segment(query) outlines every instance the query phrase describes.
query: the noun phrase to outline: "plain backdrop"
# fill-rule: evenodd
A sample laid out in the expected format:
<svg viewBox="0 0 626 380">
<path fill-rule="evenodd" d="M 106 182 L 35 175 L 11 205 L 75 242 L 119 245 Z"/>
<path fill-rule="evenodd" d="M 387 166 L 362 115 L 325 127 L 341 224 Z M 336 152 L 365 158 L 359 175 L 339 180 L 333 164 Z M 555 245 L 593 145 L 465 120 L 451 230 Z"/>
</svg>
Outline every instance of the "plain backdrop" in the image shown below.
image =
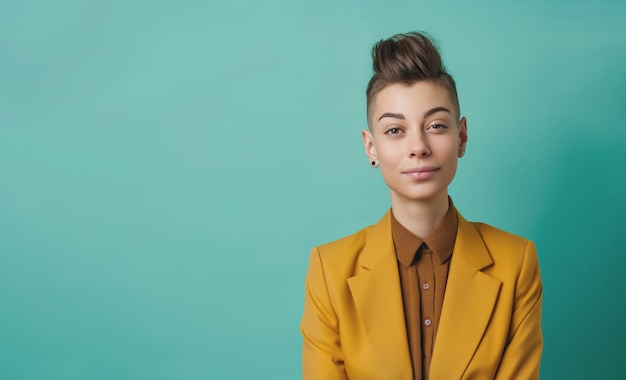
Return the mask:
<svg viewBox="0 0 626 380">
<path fill-rule="evenodd" d="M 304 278 L 310 247 L 345 236 L 377 221 L 390 206 L 388 192 L 377 170 L 370 169 L 359 134 L 366 127 L 364 90 L 371 74 L 370 48 L 374 42 L 400 32 L 420 30 L 432 33 L 458 86 L 462 112 L 468 119 L 469 143 L 449 193 L 467 220 L 483 221 L 536 241 L 544 284 L 544 379 L 619 379 L 626 373 L 626 312 L 624 270 L 626 127 L 626 3 L 601 1 L 450 2 L 446 1 L 146 1 L 8 1 L 0 2 L 0 379 L 299 379 L 301 340 L 299 329 L 304 293 Z"/>
</svg>

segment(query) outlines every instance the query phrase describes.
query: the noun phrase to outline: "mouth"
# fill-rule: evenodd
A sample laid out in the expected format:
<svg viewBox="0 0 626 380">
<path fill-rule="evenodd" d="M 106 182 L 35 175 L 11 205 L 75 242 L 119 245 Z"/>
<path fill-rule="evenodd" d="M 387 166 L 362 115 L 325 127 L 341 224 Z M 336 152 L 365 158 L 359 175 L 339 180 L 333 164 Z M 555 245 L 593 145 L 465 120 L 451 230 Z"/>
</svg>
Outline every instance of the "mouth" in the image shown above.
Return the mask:
<svg viewBox="0 0 626 380">
<path fill-rule="evenodd" d="M 419 180 L 423 180 L 428 179 L 435 175 L 439 170 L 441 168 L 428 166 L 424 166 L 422 167 L 411 168 L 401 172 L 414 179 Z"/>
</svg>

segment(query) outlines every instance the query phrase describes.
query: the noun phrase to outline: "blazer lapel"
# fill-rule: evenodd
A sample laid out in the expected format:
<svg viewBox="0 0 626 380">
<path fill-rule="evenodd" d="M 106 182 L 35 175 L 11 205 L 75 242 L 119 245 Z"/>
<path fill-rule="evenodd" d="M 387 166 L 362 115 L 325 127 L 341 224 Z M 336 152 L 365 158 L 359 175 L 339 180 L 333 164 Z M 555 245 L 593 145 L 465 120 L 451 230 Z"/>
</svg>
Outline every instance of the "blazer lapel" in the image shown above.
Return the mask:
<svg viewBox="0 0 626 380">
<path fill-rule="evenodd" d="M 430 377 L 434 379 L 460 379 L 468 365 L 481 340 L 496 303 L 501 284 L 499 280 L 480 271 L 493 264 L 491 257 L 478 231 L 458 213 L 458 228 L 454 251 L 451 260 L 441 316 L 439 323 L 430 370 Z"/>
<path fill-rule="evenodd" d="M 347 280 L 365 332 L 381 368 L 388 379 L 412 379 L 412 366 L 410 360 L 397 262 L 391 234 L 390 211 L 368 232 L 367 239 L 358 264 L 366 270 L 360 274 Z"/>
</svg>

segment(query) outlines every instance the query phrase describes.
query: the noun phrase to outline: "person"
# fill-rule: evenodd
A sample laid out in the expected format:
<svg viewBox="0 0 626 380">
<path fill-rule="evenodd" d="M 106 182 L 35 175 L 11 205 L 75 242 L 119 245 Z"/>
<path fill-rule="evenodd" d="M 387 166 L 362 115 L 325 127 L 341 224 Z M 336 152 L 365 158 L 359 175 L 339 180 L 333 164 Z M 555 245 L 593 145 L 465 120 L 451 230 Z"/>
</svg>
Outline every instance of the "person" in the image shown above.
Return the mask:
<svg viewBox="0 0 626 380">
<path fill-rule="evenodd" d="M 371 166 L 379 169 L 390 193 L 391 207 L 379 222 L 345 238 L 312 248 L 305 283 L 305 298 L 301 329 L 303 340 L 302 363 L 303 379 L 333 380 L 338 379 L 538 379 L 543 343 L 541 328 L 542 287 L 535 243 L 486 224 L 466 221 L 456 209 L 448 193 L 448 187 L 456 173 L 458 159 L 464 155 L 468 138 L 466 117 L 461 117 L 455 82 L 447 72 L 431 37 L 424 33 L 412 32 L 396 35 L 375 44 L 372 52 L 374 73 L 366 90 L 368 130 L 362 131 L 363 145 Z"/>
</svg>

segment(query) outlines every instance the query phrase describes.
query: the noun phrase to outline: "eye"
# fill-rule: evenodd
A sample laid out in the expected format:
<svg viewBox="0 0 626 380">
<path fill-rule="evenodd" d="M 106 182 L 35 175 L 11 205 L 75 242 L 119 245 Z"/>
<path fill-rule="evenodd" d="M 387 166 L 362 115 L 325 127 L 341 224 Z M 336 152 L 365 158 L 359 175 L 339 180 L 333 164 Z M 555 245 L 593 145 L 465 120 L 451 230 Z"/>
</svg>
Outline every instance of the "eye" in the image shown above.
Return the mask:
<svg viewBox="0 0 626 380">
<path fill-rule="evenodd" d="M 386 132 L 385 130 L 385 135 L 399 135 L 397 134 L 401 133 L 401 129 L 396 127 L 392 127 L 394 128 L 389 128 Z"/>
<path fill-rule="evenodd" d="M 429 125 L 430 126 L 426 129 L 431 129 L 437 131 L 442 131 L 448 128 L 446 125 L 438 123 L 436 123 Z"/>
</svg>

